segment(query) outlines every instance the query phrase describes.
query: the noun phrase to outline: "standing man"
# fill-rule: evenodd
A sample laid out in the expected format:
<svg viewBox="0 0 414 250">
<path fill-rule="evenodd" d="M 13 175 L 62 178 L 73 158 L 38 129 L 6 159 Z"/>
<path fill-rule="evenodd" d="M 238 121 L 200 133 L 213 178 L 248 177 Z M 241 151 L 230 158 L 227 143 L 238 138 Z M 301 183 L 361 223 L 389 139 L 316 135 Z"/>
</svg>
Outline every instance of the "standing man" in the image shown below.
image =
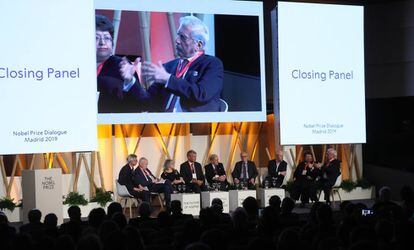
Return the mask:
<svg viewBox="0 0 414 250">
<path fill-rule="evenodd" d="M 162 65 L 159 61 L 157 65 L 150 62 L 144 62 L 142 66 L 142 79 L 149 81 L 154 82 L 146 91 L 141 88 L 140 98 L 148 102 L 152 103 L 150 111 L 167 112 L 215 112 L 222 111 L 220 97 L 223 86 L 223 66 L 221 61 L 217 57 L 204 54 L 204 48 L 209 39 L 209 32 L 207 27 L 201 20 L 194 16 L 186 16 L 181 18 L 175 42 L 176 50 L 179 57 Z"/>
<path fill-rule="evenodd" d="M 169 180 L 161 180 L 155 177 L 148 168 L 148 161 L 145 157 L 141 157 L 138 162 L 139 166 L 135 169 L 134 174 L 134 183 L 138 188 L 148 190 L 149 192 L 164 193 L 167 208 L 171 207 L 170 206 L 171 198 L 171 194 L 173 191 L 171 183 Z"/>
<path fill-rule="evenodd" d="M 206 189 L 204 181 L 205 181 L 205 177 L 203 173 L 201 164 L 197 162 L 196 163 L 196 159 L 197 153 L 193 150 L 189 150 L 187 153 L 187 158 L 188 160 L 180 165 L 180 173 L 183 178 L 188 190 L 192 190 L 191 191 L 196 193 L 200 193 Z"/>
<path fill-rule="evenodd" d="M 327 151 L 327 160 L 323 165 L 319 164 L 317 166 L 320 170 L 320 182 L 322 189 L 323 190 L 326 203 L 330 205 L 330 198 L 331 190 L 340 174 L 340 162 L 337 158 L 337 152 L 334 148 L 329 148 Z"/>
<path fill-rule="evenodd" d="M 268 175 L 265 179 L 265 181 L 267 180 L 272 187 L 277 188 L 281 187 L 283 183 L 287 168 L 287 162 L 283 160 L 283 152 L 279 150 L 276 154 L 276 158 L 273 160 L 269 161 L 268 166 Z"/>
<path fill-rule="evenodd" d="M 241 161 L 237 162 L 232 173 L 232 176 L 235 184 L 239 184 L 241 181 L 248 184 L 249 188 L 255 185 L 255 178 L 257 177 L 258 173 L 255 163 L 252 161 L 248 160 L 248 156 L 246 152 L 242 152 L 240 155 L 241 159 Z"/>
<path fill-rule="evenodd" d="M 212 184 L 214 183 L 219 185 L 219 190 L 223 191 L 227 189 L 228 184 L 226 175 L 223 164 L 219 162 L 218 156 L 215 154 L 213 154 L 209 157 L 210 163 L 204 167 L 205 169 L 205 175 L 206 179 L 210 186 L 214 185 Z"/>
<path fill-rule="evenodd" d="M 96 23 L 96 51 L 98 92 L 99 90 L 98 103 L 98 113 L 114 113 L 137 112 L 142 109 L 142 105 L 136 99 L 135 94 L 138 90 L 139 82 L 136 72 L 136 68 L 140 61 L 139 57 L 134 63 L 130 63 L 126 58 L 122 58 L 114 55 L 113 39 L 114 27 L 112 23 L 106 16 L 100 15 L 96 15 L 95 19 Z"/>
<path fill-rule="evenodd" d="M 119 175 L 118 180 L 119 184 L 126 186 L 128 192 L 132 195 L 137 199 L 141 199 L 144 201 L 149 201 L 150 197 L 150 193 L 148 191 L 134 185 L 134 170 L 137 168 L 138 164 L 137 156 L 134 154 L 130 154 L 127 158 L 127 164 L 122 167 L 119 173 Z"/>
</svg>

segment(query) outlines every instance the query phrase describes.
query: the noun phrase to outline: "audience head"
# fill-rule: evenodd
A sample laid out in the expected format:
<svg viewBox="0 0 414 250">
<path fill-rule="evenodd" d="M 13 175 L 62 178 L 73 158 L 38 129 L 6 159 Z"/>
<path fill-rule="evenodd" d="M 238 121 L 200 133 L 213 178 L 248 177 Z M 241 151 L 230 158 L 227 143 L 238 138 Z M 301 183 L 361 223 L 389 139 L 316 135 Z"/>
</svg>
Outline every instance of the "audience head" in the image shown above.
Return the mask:
<svg viewBox="0 0 414 250">
<path fill-rule="evenodd" d="M 281 200 L 279 196 L 278 195 L 274 195 L 269 198 L 269 206 L 273 207 L 271 208 L 275 208 L 279 210 L 280 210 L 281 202 Z"/>
<path fill-rule="evenodd" d="M 189 162 L 195 162 L 196 160 L 197 155 L 196 151 L 192 150 L 189 150 L 187 153 L 187 158 Z"/>
<path fill-rule="evenodd" d="M 258 216 L 258 212 L 259 208 L 257 201 L 254 197 L 249 196 L 243 201 L 242 205 L 245 210 L 249 216 Z"/>
<path fill-rule="evenodd" d="M 99 228 L 99 236 L 102 242 L 112 233 L 118 230 L 120 230 L 119 225 L 118 227 L 117 223 L 112 220 L 105 220 L 101 225 Z"/>
<path fill-rule="evenodd" d="M 100 226 L 105 219 L 106 217 L 105 211 L 104 209 L 99 207 L 100 208 L 95 208 L 91 210 L 88 216 L 88 221 L 90 226 L 97 228 Z"/>
<path fill-rule="evenodd" d="M 211 207 L 216 214 L 221 214 L 223 211 L 223 203 L 221 199 L 219 198 L 214 198 L 211 203 Z"/>
<path fill-rule="evenodd" d="M 174 161 L 171 159 L 166 159 L 164 162 L 163 166 L 163 170 L 165 171 L 169 169 L 174 169 Z"/>
<path fill-rule="evenodd" d="M 28 212 L 28 217 L 29 223 L 40 223 L 41 221 L 42 214 L 40 210 L 37 209 L 33 209 Z"/>
<path fill-rule="evenodd" d="M 171 226 L 171 219 L 169 213 L 165 211 L 160 211 L 157 217 L 157 222 L 159 227 L 162 228 L 167 228 Z"/>
<path fill-rule="evenodd" d="M 3 224 L 8 224 L 8 219 L 6 215 L 1 211 L 0 212 L 0 225 Z"/>
<path fill-rule="evenodd" d="M 128 225 L 123 229 L 123 233 L 125 234 L 127 240 L 126 243 L 128 247 L 128 249 L 140 250 L 145 249 L 145 247 L 143 239 L 141 234 L 135 227 Z"/>
<path fill-rule="evenodd" d="M 208 230 L 207 230 L 201 235 L 200 242 L 204 243 L 210 247 L 210 249 L 215 250 L 226 250 L 227 248 L 227 238 L 221 230 L 215 229 L 210 229 Z"/>
<path fill-rule="evenodd" d="M 280 234 L 277 241 L 277 249 L 280 250 L 294 250 L 298 249 L 298 250 L 302 248 L 300 244 L 300 238 L 299 231 L 295 228 L 288 228 L 284 230 L 280 233 Z"/>
<path fill-rule="evenodd" d="M 170 205 L 170 209 L 172 214 L 181 214 L 182 210 L 181 203 L 179 200 L 172 200 Z"/>
<path fill-rule="evenodd" d="M 122 212 L 117 212 L 113 214 L 111 218 L 118 226 L 121 230 L 127 225 L 127 220 L 125 216 Z"/>
<path fill-rule="evenodd" d="M 70 220 L 74 220 L 79 221 L 81 220 L 81 211 L 79 207 L 80 206 L 72 205 L 74 206 L 70 206 L 67 211 L 69 216 Z"/>
<path fill-rule="evenodd" d="M 147 202 L 142 202 L 140 205 L 138 211 L 139 209 L 139 215 L 143 218 L 149 218 L 151 214 L 152 213 L 150 204 Z"/>
<path fill-rule="evenodd" d="M 137 155 L 133 154 L 130 154 L 129 156 L 128 154 L 127 161 L 131 168 L 132 167 L 133 167 L 137 165 L 138 164 L 138 160 Z"/>
<path fill-rule="evenodd" d="M 57 216 L 53 213 L 51 213 L 47 214 L 44 218 L 44 225 L 50 227 L 56 227 L 58 222 L 58 220 Z"/>
<path fill-rule="evenodd" d="M 245 209 L 241 207 L 239 207 L 231 214 L 234 227 L 237 230 L 245 230 L 247 229 L 248 215 Z"/>
<path fill-rule="evenodd" d="M 55 242 L 54 247 L 55 250 L 74 250 L 76 246 L 74 240 L 69 235 L 65 234 L 63 234 L 58 237 Z"/>
<path fill-rule="evenodd" d="M 387 202 L 391 200 L 391 189 L 387 186 L 383 186 L 385 187 L 380 188 L 379 193 L 379 200 L 382 202 Z"/>
<path fill-rule="evenodd" d="M 325 224 L 329 224 L 333 222 L 332 219 L 332 210 L 330 206 L 326 204 L 322 204 L 318 207 L 317 212 L 317 218 L 319 223 Z"/>
<path fill-rule="evenodd" d="M 107 216 L 108 218 L 112 218 L 112 216 L 116 213 L 123 213 L 122 205 L 120 203 L 116 202 L 111 202 L 108 207 L 107 210 Z"/>
<path fill-rule="evenodd" d="M 293 211 L 295 204 L 294 200 L 288 197 L 285 197 L 282 202 L 281 208 L 281 212 L 284 214 L 289 214 Z"/>
</svg>

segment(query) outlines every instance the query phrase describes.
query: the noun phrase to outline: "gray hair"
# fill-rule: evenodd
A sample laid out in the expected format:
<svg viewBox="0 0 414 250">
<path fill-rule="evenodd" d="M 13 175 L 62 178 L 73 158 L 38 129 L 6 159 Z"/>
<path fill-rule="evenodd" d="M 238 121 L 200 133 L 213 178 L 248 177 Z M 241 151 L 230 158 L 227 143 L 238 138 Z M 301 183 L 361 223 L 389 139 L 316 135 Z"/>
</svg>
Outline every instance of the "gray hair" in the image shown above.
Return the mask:
<svg viewBox="0 0 414 250">
<path fill-rule="evenodd" d="M 141 162 L 145 160 L 146 161 L 148 162 L 148 159 L 144 157 L 141 157 L 139 160 L 139 164 L 141 164 Z"/>
<path fill-rule="evenodd" d="M 133 154 L 129 154 L 127 157 L 127 162 L 130 163 L 132 161 L 137 159 L 137 155 Z"/>
<path fill-rule="evenodd" d="M 331 154 L 332 153 L 336 159 L 337 157 L 337 151 L 335 149 L 331 148 L 330 147 L 327 151 L 328 154 Z"/>
<path fill-rule="evenodd" d="M 209 158 L 210 162 L 211 161 L 216 158 L 218 158 L 218 155 L 216 154 L 211 154 Z"/>
<path fill-rule="evenodd" d="M 202 45 L 203 49 L 204 47 L 209 40 L 209 32 L 208 28 L 203 22 L 203 21 L 196 17 L 191 15 L 189 16 L 185 16 L 180 18 L 179 21 L 180 26 L 189 27 L 191 30 L 191 38 L 197 41 L 202 41 Z"/>
<path fill-rule="evenodd" d="M 168 168 L 174 161 L 171 159 L 167 159 L 164 161 L 163 168 L 164 170 L 168 169 Z"/>
</svg>

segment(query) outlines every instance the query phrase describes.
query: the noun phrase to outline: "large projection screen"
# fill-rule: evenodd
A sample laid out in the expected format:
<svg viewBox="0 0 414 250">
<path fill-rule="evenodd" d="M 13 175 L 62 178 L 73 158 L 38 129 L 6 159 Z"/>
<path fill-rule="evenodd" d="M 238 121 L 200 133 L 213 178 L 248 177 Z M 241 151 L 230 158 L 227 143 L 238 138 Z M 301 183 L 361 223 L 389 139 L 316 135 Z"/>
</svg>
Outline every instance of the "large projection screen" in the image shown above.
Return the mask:
<svg viewBox="0 0 414 250">
<path fill-rule="evenodd" d="M 0 27 L 3 35 L 0 41 L 1 52 L 0 61 L 0 112 L 1 116 L 0 129 L 0 154 L 15 154 L 55 152 L 94 151 L 97 147 L 96 67 L 94 41 L 90 34 L 94 32 L 94 6 L 92 0 L 75 0 L 69 1 L 57 0 L 30 1 L 26 0 L 17 0 L 13 1 L 0 1 Z"/>
<path fill-rule="evenodd" d="M 119 1 L 103 0 L 95 0 L 96 14 L 105 16 L 112 21 L 118 28 L 114 55 L 120 58 L 126 56 L 132 63 L 137 57 L 141 58 L 141 62 L 137 64 L 136 77 L 139 81 L 133 85 L 138 87 L 137 94 L 128 94 L 135 89 L 124 91 L 115 91 L 111 88 L 108 95 L 105 81 L 101 81 L 102 75 L 98 75 L 98 124 L 153 123 L 165 123 L 257 121 L 266 121 L 266 115 L 263 12 L 262 3 L 252 2 L 224 1 L 203 1 L 177 0 L 162 1 L 146 0 L 142 1 L 130 0 Z M 155 64 L 159 63 L 170 69 L 168 73 L 174 74 L 176 68 L 167 66 L 171 62 L 177 57 L 174 53 L 176 35 L 173 30 L 179 28 L 179 18 L 188 15 L 193 15 L 198 17 L 208 26 L 210 38 L 205 47 L 205 54 L 217 58 L 216 62 L 222 61 L 222 67 L 220 63 L 208 65 L 206 71 L 202 68 L 196 68 L 196 61 L 190 67 L 183 77 L 186 82 L 177 87 L 171 79 L 166 84 L 148 81 L 141 75 L 142 61 L 150 61 Z M 233 56 L 241 59 L 236 64 L 257 65 L 258 69 L 256 73 L 234 71 L 234 65 L 220 57 L 239 43 L 254 39 L 254 43 L 248 44 Z M 238 32 L 228 29 L 233 37 L 231 41 L 221 24 L 231 27 L 247 24 L 250 30 L 242 29 Z M 172 100 L 180 105 L 180 108 L 169 109 Z M 253 51 L 250 55 L 246 51 Z M 178 101 L 174 98 L 179 97 Z"/>
<path fill-rule="evenodd" d="M 281 145 L 345 143 L 364 143 L 366 139 L 365 128 L 364 60 L 363 7 L 326 4 L 279 2 L 277 7 L 278 23 L 278 39 L 274 42 L 278 48 L 278 69 Z"/>
</svg>

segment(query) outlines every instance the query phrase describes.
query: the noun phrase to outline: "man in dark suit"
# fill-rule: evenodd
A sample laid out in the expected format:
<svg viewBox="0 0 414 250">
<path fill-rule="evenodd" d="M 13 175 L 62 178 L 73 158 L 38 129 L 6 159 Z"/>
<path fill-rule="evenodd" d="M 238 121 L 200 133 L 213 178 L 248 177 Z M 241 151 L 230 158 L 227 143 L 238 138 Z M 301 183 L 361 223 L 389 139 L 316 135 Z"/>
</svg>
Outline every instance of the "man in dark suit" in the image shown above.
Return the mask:
<svg viewBox="0 0 414 250">
<path fill-rule="evenodd" d="M 127 158 L 127 164 L 122 167 L 119 173 L 118 180 L 119 184 L 124 185 L 125 185 L 129 193 L 132 195 L 137 199 L 141 199 L 144 201 L 149 201 L 150 197 L 150 196 L 149 192 L 145 190 L 134 185 L 134 171 L 138 164 L 137 156 L 134 154 L 130 154 Z"/>
<path fill-rule="evenodd" d="M 205 169 L 205 175 L 206 179 L 210 186 L 213 186 L 213 184 L 217 184 L 219 186 L 219 190 L 223 191 L 228 189 L 227 188 L 228 184 L 225 170 L 223 164 L 219 162 L 218 156 L 215 154 L 213 154 L 209 157 L 210 163 L 204 167 Z"/>
<path fill-rule="evenodd" d="M 180 173 L 183 178 L 188 190 L 189 190 L 196 193 L 200 193 L 206 189 L 205 186 L 205 177 L 203 173 L 201 164 L 197 162 L 196 163 L 196 159 L 197 153 L 193 150 L 189 150 L 187 153 L 187 157 L 188 161 L 185 162 L 180 165 Z"/>
<path fill-rule="evenodd" d="M 134 182 L 135 186 L 137 186 L 142 189 L 148 190 L 149 192 L 164 193 L 167 208 L 171 207 L 170 206 L 171 198 L 171 194 L 173 190 L 170 180 L 161 180 L 155 177 L 147 167 L 148 165 L 148 160 L 142 156 L 139 160 L 138 165 L 134 172 Z"/>
<path fill-rule="evenodd" d="M 269 187 L 279 188 L 283 183 L 284 178 L 286 174 L 287 166 L 287 162 L 283 160 L 283 152 L 279 150 L 276 154 L 276 158 L 273 160 L 269 161 L 268 166 L 268 175 L 265 179 L 265 181 L 267 180 L 269 184 Z"/>
<path fill-rule="evenodd" d="M 332 187 L 334 186 L 337 179 L 340 174 L 341 174 L 340 169 L 340 162 L 337 158 L 337 152 L 334 148 L 329 148 L 327 151 L 327 163 L 326 161 L 323 165 L 321 164 L 317 164 L 317 166 L 320 170 L 320 179 L 319 181 L 321 186 L 324 193 L 325 200 L 327 204 L 330 204 L 330 195 Z"/>
<path fill-rule="evenodd" d="M 240 155 L 241 157 L 241 161 L 237 162 L 232 173 L 233 180 L 236 185 L 240 183 L 242 181 L 245 183 L 247 183 L 249 187 L 253 187 L 255 184 L 255 178 L 257 177 L 258 173 L 256 166 L 254 162 L 248 160 L 248 156 L 246 152 L 242 152 Z"/>
<path fill-rule="evenodd" d="M 137 66 L 140 62 L 139 57 L 134 63 L 130 63 L 126 58 L 123 58 L 113 55 L 113 38 L 114 28 L 112 22 L 106 17 L 102 15 L 96 15 L 96 41 L 97 79 L 99 95 L 98 104 L 98 113 L 115 113 L 140 112 L 143 108 L 134 95 L 134 92 L 138 91 L 139 81 L 136 71 Z"/>
<path fill-rule="evenodd" d="M 223 83 L 223 67 L 222 63 L 218 58 L 204 54 L 204 48 L 209 38 L 208 28 L 201 20 L 194 16 L 186 16 L 181 18 L 176 40 L 176 50 L 179 57 L 163 65 L 160 63 L 156 64 L 149 62 L 144 62 L 142 66 L 142 79 L 154 82 L 147 91 L 142 90 L 136 93 L 141 102 L 146 102 L 151 104 L 150 111 L 163 112 L 217 112 L 222 111 L 220 96 L 222 91 Z"/>
</svg>

